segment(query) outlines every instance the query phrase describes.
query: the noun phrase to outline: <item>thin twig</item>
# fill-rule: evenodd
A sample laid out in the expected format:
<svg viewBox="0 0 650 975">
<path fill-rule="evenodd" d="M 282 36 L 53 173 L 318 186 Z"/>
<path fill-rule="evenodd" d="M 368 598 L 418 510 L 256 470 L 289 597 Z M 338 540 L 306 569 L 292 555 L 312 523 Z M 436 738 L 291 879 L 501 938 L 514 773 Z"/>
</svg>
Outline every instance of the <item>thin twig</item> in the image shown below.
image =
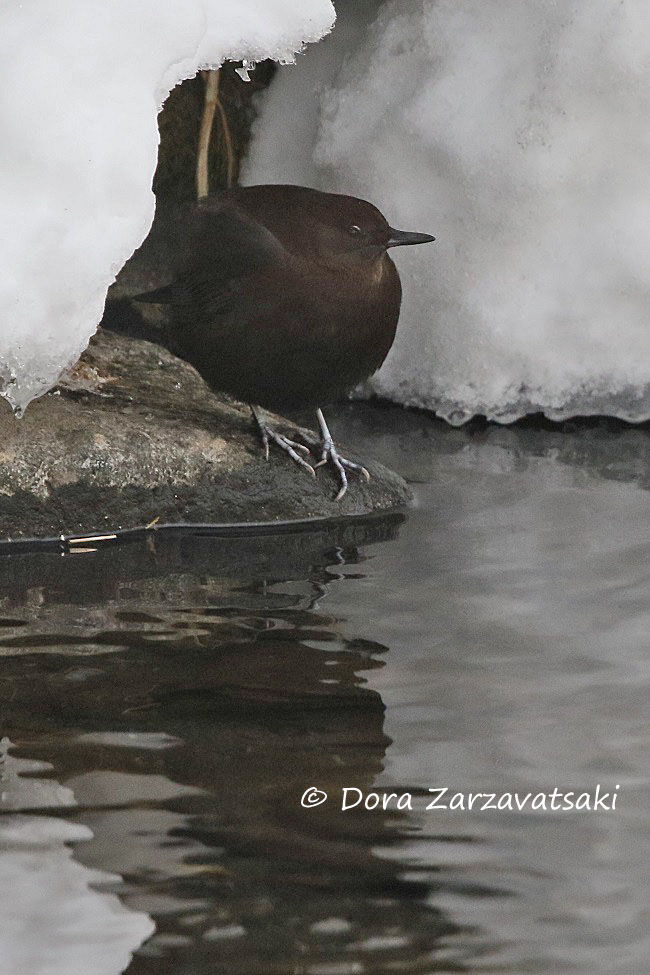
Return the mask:
<svg viewBox="0 0 650 975">
<path fill-rule="evenodd" d="M 226 151 L 227 165 L 227 184 L 228 188 L 232 188 L 234 181 L 235 159 L 230 128 L 225 110 L 222 102 L 218 98 L 217 105 L 219 110 L 221 121 Z"/>
<path fill-rule="evenodd" d="M 209 191 L 209 169 L 208 164 L 209 148 L 212 131 L 215 110 L 218 109 L 223 132 L 227 164 L 227 186 L 231 187 L 234 181 L 235 161 L 232 139 L 230 128 L 225 110 L 219 96 L 220 84 L 220 69 L 201 72 L 206 82 L 204 101 L 204 106 L 199 136 L 197 160 L 196 180 L 197 198 L 207 196 Z"/>
<path fill-rule="evenodd" d="M 204 105 L 199 135 L 198 146 L 196 176 L 197 199 L 208 195 L 209 183 L 208 155 L 214 116 L 218 100 L 220 80 L 220 69 L 201 72 L 205 82 Z"/>
</svg>

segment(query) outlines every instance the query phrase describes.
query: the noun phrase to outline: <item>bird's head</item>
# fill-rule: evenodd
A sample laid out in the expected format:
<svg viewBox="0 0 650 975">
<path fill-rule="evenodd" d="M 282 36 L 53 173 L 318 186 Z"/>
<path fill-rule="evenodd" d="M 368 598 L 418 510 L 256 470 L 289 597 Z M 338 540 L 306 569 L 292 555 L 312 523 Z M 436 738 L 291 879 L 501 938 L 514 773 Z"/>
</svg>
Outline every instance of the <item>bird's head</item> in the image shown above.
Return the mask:
<svg viewBox="0 0 650 975">
<path fill-rule="evenodd" d="M 397 230 L 391 227 L 377 207 L 364 200 L 346 195 L 327 193 L 305 187 L 284 185 L 249 187 L 243 191 L 250 199 L 251 209 L 255 206 L 255 214 L 291 254 L 336 266 L 372 261 L 382 256 L 389 247 L 430 242 L 436 239 L 431 235 Z"/>
<path fill-rule="evenodd" d="M 307 224 L 313 245 L 320 260 L 351 263 L 374 260 L 383 255 L 387 249 L 396 246 L 431 242 L 435 240 L 432 235 L 398 230 L 391 227 L 379 209 L 367 201 L 353 197 L 336 194 L 319 193 L 308 213 Z"/>
</svg>

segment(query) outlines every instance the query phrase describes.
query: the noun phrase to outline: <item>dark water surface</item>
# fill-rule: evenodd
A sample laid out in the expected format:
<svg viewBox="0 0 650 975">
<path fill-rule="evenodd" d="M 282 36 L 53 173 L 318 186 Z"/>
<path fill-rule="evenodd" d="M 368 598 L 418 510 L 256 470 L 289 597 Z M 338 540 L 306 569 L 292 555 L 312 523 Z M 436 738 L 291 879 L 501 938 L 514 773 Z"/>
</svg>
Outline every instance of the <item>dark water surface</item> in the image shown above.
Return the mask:
<svg viewBox="0 0 650 975">
<path fill-rule="evenodd" d="M 353 406 L 331 418 L 334 432 L 409 476 L 418 500 L 407 516 L 258 542 L 190 535 L 71 555 L 16 556 L 0 560 L 0 706 L 1 710 L 0 969 L 3 975 L 270 973 L 317 975 L 450 972 L 638 974 L 650 970 L 649 674 L 650 438 L 647 431 L 603 424 L 563 431 L 517 428 L 464 432 L 406 412 Z M 615 810 L 569 811 L 467 808 L 467 794 L 590 793 L 598 787 L 617 796 Z M 431 786 L 462 795 L 465 808 L 425 810 Z M 340 809 L 345 788 L 379 806 Z M 300 798 L 312 786 L 328 794 L 326 803 L 304 807 Z"/>
</svg>

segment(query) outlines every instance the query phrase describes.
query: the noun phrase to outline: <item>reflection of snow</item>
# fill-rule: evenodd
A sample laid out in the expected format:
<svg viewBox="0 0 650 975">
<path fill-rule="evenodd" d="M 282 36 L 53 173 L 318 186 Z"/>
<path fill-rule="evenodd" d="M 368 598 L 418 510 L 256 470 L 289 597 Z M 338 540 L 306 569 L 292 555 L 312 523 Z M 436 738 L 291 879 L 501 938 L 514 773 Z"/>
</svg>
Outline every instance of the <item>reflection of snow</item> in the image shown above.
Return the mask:
<svg viewBox="0 0 650 975">
<path fill-rule="evenodd" d="M 2 156 L 0 160 L 0 210 L 4 232 L 0 237 L 0 390 L 18 407 L 51 386 L 60 371 L 80 354 L 101 318 L 107 287 L 150 228 L 154 204 L 151 184 L 156 162 L 158 139 L 156 112 L 172 86 L 204 65 L 244 56 L 291 59 L 304 40 L 317 40 L 331 25 L 334 11 L 329 0 L 143 0 L 59 0 L 55 3 L 36 1 L 1 5 L 0 58 L 2 65 Z"/>
<path fill-rule="evenodd" d="M 151 878 L 189 875 L 202 868 L 191 862 L 206 850 L 199 842 L 177 838 L 169 844 L 170 835 L 186 826 L 187 817 L 165 810 L 136 807 L 139 802 L 162 802 L 203 791 L 172 782 L 164 776 L 93 770 L 73 777 L 63 785 L 53 779 L 24 777 L 52 770 L 50 763 L 18 758 L 9 753 L 12 743 L 6 738 L 0 742 L 0 811 L 61 807 L 92 808 L 83 815 L 84 825 L 44 816 L 13 815 L 0 820 L 0 965 L 1 975 L 118 975 L 127 967 L 131 953 L 155 930 L 148 912 L 176 911 L 179 905 L 173 898 L 147 892 L 119 897 L 91 888 L 119 884 L 124 874 L 145 873 Z M 180 741 L 165 733 L 96 732 L 77 736 L 90 746 L 160 749 L 174 746 Z M 184 907 L 202 907 L 202 902 L 183 902 Z M 72 851 L 68 843 L 81 843 Z M 136 808 L 107 809 L 112 806 Z"/>
<path fill-rule="evenodd" d="M 98 870 L 91 870 L 77 862 L 67 844 L 89 839 L 92 835 L 88 828 L 49 817 L 10 816 L 0 823 L 1 864 L 0 875 L 0 953 L 3 975 L 108 975 L 118 975 L 127 967 L 134 949 L 153 933 L 154 925 L 148 914 L 134 912 L 123 905 L 117 896 L 93 890 L 91 885 L 117 882 L 119 878 Z"/>
<path fill-rule="evenodd" d="M 0 811 L 5 812 L 10 810 L 61 807 L 77 805 L 73 792 L 52 779 L 24 778 L 26 774 L 49 771 L 52 767 L 50 763 L 18 758 L 8 753 L 12 743 L 5 737 L 0 742 Z"/>
<path fill-rule="evenodd" d="M 215 848 L 208 849 L 197 841 L 176 836 L 173 842 L 169 842 L 170 835 L 187 827 L 187 816 L 160 809 L 128 809 L 96 812 L 90 812 L 84 815 L 84 821 L 92 830 L 94 838 L 79 851 L 79 858 L 88 866 L 106 869 L 121 874 L 136 874 L 162 878 L 175 877 L 196 873 L 201 868 L 200 863 L 208 860 L 214 869 Z"/>
<path fill-rule="evenodd" d="M 122 806 L 140 801 L 161 802 L 187 795 L 200 794 L 202 790 L 189 786 L 178 785 L 162 775 L 142 775 L 129 773 L 98 770 L 85 773 L 67 781 L 67 785 L 72 788 L 75 798 L 80 805 L 93 807 L 102 806 Z"/>
<path fill-rule="evenodd" d="M 7 815 L 0 819 L 0 952 L 2 975 L 118 975 L 128 966 L 132 953 L 155 929 L 148 914 L 133 911 L 123 905 L 117 896 L 92 889 L 96 885 L 119 883 L 120 877 L 95 869 L 89 869 L 76 861 L 68 844 L 91 840 L 93 835 L 89 827 L 46 816 Z M 68 806 L 76 805 L 74 794 L 54 781 L 22 778 L 19 774 L 49 769 L 49 764 L 13 758 L 8 752 L 11 742 L 2 739 L 2 809 Z"/>
<path fill-rule="evenodd" d="M 77 741 L 92 744 L 102 744 L 107 746 L 140 749 L 155 750 L 164 749 L 181 744 L 181 740 L 165 733 L 153 732 L 90 732 L 77 735 Z"/>
<path fill-rule="evenodd" d="M 610 432 L 603 433 L 604 448 L 578 432 L 572 448 L 561 434 L 527 436 L 526 431 L 494 430 L 447 454 L 428 433 L 414 465 L 413 439 L 401 431 L 402 450 L 388 460 L 420 483 L 418 504 L 402 528 L 399 544 L 374 554 L 371 581 L 350 579 L 330 592 L 328 611 L 345 622 L 346 632 L 366 632 L 371 617 L 373 638 L 391 647 L 383 667 L 372 671 L 368 685 L 380 693 L 387 709 L 384 732 L 392 740 L 379 784 L 395 792 L 397 782 L 425 788 L 448 786 L 450 791 L 542 792 L 555 787 L 585 791 L 622 785 L 615 812 L 530 814 L 437 810 L 415 818 L 419 829 L 397 846 L 381 848 L 381 856 L 402 863 L 402 879 L 432 880 L 429 903 L 445 911 L 462 932 L 449 938 L 449 964 L 467 961 L 468 970 L 510 972 L 537 971 L 605 975 L 646 972 L 649 951 L 648 868 L 650 857 L 647 701 L 650 688 L 648 573 L 648 494 L 622 476 L 638 477 L 629 440 L 616 456 Z M 605 477 L 592 464 L 600 458 Z"/>
</svg>

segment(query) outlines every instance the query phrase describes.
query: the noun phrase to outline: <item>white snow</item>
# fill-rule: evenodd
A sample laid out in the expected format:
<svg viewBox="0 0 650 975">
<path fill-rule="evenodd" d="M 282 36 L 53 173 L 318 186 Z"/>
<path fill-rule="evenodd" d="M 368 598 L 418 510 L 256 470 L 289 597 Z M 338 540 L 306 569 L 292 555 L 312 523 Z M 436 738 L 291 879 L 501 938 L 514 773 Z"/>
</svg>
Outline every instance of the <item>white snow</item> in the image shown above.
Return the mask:
<svg viewBox="0 0 650 975">
<path fill-rule="evenodd" d="M 149 231 L 154 205 L 151 183 L 156 163 L 158 139 L 156 115 L 170 88 L 202 67 L 217 66 L 226 59 L 270 57 L 290 62 L 305 42 L 316 40 L 331 28 L 334 14 L 330 0 L 141 0 L 26 0 L 2 5 L 0 16 L 0 181 L 0 389 L 18 412 L 55 382 L 61 371 L 78 357 L 101 319 L 106 292 L 118 271 Z"/>
<path fill-rule="evenodd" d="M 244 174 L 246 182 L 299 182 L 365 197 L 380 206 L 394 226 L 436 234 L 436 244 L 393 252 L 405 285 L 401 324 L 393 351 L 370 388 L 399 402 L 432 408 L 456 423 L 477 412 L 505 421 L 537 408 L 552 416 L 605 412 L 632 419 L 650 417 L 650 6 L 642 0 L 388 0 L 384 3 L 337 0 L 337 29 L 290 71 L 283 69 L 262 102 L 262 115 Z"/>
</svg>

